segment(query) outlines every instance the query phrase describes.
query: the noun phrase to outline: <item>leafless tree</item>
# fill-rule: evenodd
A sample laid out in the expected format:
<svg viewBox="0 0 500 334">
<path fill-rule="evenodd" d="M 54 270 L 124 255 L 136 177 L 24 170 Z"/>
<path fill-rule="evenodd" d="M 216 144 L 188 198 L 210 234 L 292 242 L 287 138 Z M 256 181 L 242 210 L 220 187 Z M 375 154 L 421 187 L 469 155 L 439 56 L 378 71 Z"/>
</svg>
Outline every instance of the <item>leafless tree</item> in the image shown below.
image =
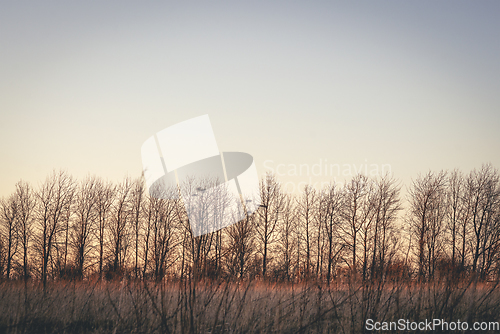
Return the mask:
<svg viewBox="0 0 500 334">
<path fill-rule="evenodd" d="M 350 182 L 346 184 L 344 192 L 343 219 L 343 224 L 341 225 L 342 237 L 346 246 L 351 250 L 351 260 L 350 264 L 351 272 L 356 276 L 357 270 L 358 246 L 359 242 L 367 242 L 369 235 L 368 235 L 372 217 L 373 215 L 372 204 L 370 196 L 370 192 L 372 184 L 371 180 L 365 175 L 357 174 Z M 363 267 L 365 269 L 365 264 L 368 258 L 367 250 L 368 244 L 364 244 Z M 361 240 L 360 232 L 364 229 L 365 238 Z"/>
<path fill-rule="evenodd" d="M 321 205 L 320 210 L 325 212 L 322 217 L 326 240 L 327 254 L 326 256 L 327 262 L 326 278 L 328 283 L 332 278 L 332 273 L 334 272 L 334 268 L 344 247 L 344 245 L 340 242 L 339 231 L 342 218 L 343 206 L 343 192 L 333 182 L 321 192 Z"/>
<path fill-rule="evenodd" d="M 479 171 L 473 170 L 470 174 L 466 181 L 466 195 L 470 200 L 471 209 L 470 216 L 471 224 L 473 232 L 472 251 L 472 271 L 478 273 L 482 279 L 487 277 L 498 248 L 499 238 L 499 226 L 496 218 L 499 208 L 500 192 L 498 171 L 490 165 L 483 165 Z"/>
<path fill-rule="evenodd" d="M 313 252 L 313 246 L 315 238 L 319 231 L 315 222 L 317 221 L 318 207 L 317 209 L 318 200 L 316 190 L 309 185 L 306 185 L 301 195 L 296 204 L 297 206 L 297 216 L 300 231 L 299 235 L 301 243 L 304 245 L 304 274 L 307 279 L 311 275 L 313 266 L 312 262 Z"/>
<path fill-rule="evenodd" d="M 182 256 L 185 260 L 189 259 L 192 277 L 196 280 L 204 276 L 215 274 L 214 270 L 220 270 L 217 267 L 217 262 L 220 255 L 216 251 L 216 246 L 221 235 L 217 232 L 221 227 L 226 225 L 226 219 L 230 220 L 233 217 L 231 201 L 235 200 L 227 190 L 226 184 L 217 179 L 208 178 L 188 178 L 181 186 L 181 193 L 186 211 L 179 209 L 177 210 L 179 219 L 183 224 L 185 230 L 184 251 L 189 255 L 188 257 Z"/>
<path fill-rule="evenodd" d="M 299 262 L 294 260 L 298 252 L 298 220 L 296 208 L 294 206 L 294 200 L 290 194 L 285 194 L 284 201 L 284 207 L 281 221 L 278 232 L 279 233 L 277 250 L 279 253 L 278 257 L 281 263 L 280 270 L 284 280 L 292 280 L 292 275 L 296 275 L 299 270 Z"/>
<path fill-rule="evenodd" d="M 414 181 L 412 186 L 409 191 L 409 222 L 411 230 L 417 239 L 418 273 L 419 280 L 423 280 L 425 277 L 432 278 L 438 261 L 439 253 L 443 238 L 443 222 L 446 215 L 446 194 L 445 190 L 446 182 L 446 173 L 443 171 L 436 173 L 430 172 L 424 176 L 420 176 Z"/>
<path fill-rule="evenodd" d="M 30 277 L 29 261 L 30 243 L 33 233 L 33 220 L 34 210 L 36 206 L 36 199 L 33 191 L 30 185 L 25 182 L 21 181 L 16 184 L 15 196 L 17 204 L 18 234 L 19 239 L 22 249 L 22 276 L 25 281 Z"/>
<path fill-rule="evenodd" d="M 74 223 L 72 227 L 73 232 L 72 235 L 72 243 L 75 253 L 76 274 L 81 278 L 83 278 L 87 256 L 90 252 L 92 248 L 92 242 L 91 238 L 95 228 L 98 217 L 98 213 L 97 209 L 98 203 L 98 180 L 94 177 L 89 177 L 81 182 L 76 197 L 74 212 Z"/>
<path fill-rule="evenodd" d="M 66 172 L 53 172 L 36 192 L 25 182 L 17 183 L 15 194 L 0 201 L 0 271 L 6 278 L 39 276 L 45 287 L 49 277 L 64 274 L 67 265 L 74 264 L 69 273 L 83 278 L 96 273 L 125 274 L 128 269 L 133 277 L 161 281 L 173 274 L 194 285 L 202 278 L 246 279 L 260 275 L 265 279 L 296 280 L 303 278 L 334 280 L 340 271 L 375 283 L 402 274 L 400 270 L 404 266 L 406 272 L 418 272 L 416 278 L 421 281 L 435 279 L 449 268 L 461 269 L 461 276 L 472 272 L 481 280 L 490 279 L 500 272 L 500 174 L 490 164 L 463 176 L 458 170 L 450 172 L 431 172 L 417 177 L 409 189 L 405 220 L 400 218 L 401 204 L 398 181 L 387 175 L 378 179 L 356 174 L 343 188 L 332 184 L 319 191 L 307 185 L 297 198 L 283 193 L 277 179 L 269 173 L 260 183 L 260 208 L 251 215 L 243 215 L 244 203 L 240 197 L 230 194 L 226 183 L 208 179 L 191 179 L 179 187 L 151 189 L 146 193 L 143 181 L 126 178 L 118 187 L 97 177 L 88 177 L 77 184 Z M 409 231 L 410 241 L 407 252 L 402 250 L 401 231 Z M 404 255 L 408 259 L 403 265 L 401 259 Z M 448 270 L 450 276 L 457 272 Z"/>
<path fill-rule="evenodd" d="M 116 196 L 112 212 L 110 230 L 111 243 L 112 265 L 111 269 L 113 273 L 120 273 L 124 268 L 127 252 L 130 240 L 129 241 L 130 226 L 132 218 L 132 209 L 131 198 L 133 187 L 133 181 L 127 176 L 122 183 L 116 188 Z"/>
<path fill-rule="evenodd" d="M 457 266 L 457 258 L 460 254 L 461 259 L 460 266 L 463 270 L 465 263 L 466 247 L 468 220 L 469 207 L 465 200 L 465 186 L 462 173 L 458 170 L 453 170 L 448 177 L 448 183 L 447 200 L 448 206 L 447 225 L 446 227 L 449 234 L 451 253 L 451 262 L 453 266 Z M 460 247 L 460 236 L 461 238 L 461 250 Z"/>
<path fill-rule="evenodd" d="M 142 220 L 142 209 L 144 198 L 145 186 L 143 178 L 137 178 L 133 183 L 131 195 L 131 204 L 133 228 L 134 236 L 134 274 L 136 279 L 139 278 L 139 248 L 141 240 L 140 239 L 141 235 L 140 235 L 142 228 L 141 224 Z"/>
<path fill-rule="evenodd" d="M 6 274 L 5 275 L 7 279 L 10 279 L 13 261 L 18 249 L 18 203 L 15 195 L 12 195 L 6 199 L 0 199 L 0 237 L 3 241 L 5 250 L 3 249 Z"/>
<path fill-rule="evenodd" d="M 374 195 L 372 199 L 374 202 L 374 219 L 373 244 L 371 270 L 371 278 L 381 278 L 385 270 L 388 263 L 390 263 L 396 252 L 396 247 L 398 246 L 396 228 L 395 224 L 398 213 L 401 209 L 401 205 L 399 196 L 400 188 L 396 180 L 387 174 L 376 181 L 374 189 Z"/>
<path fill-rule="evenodd" d="M 4 272 L 5 263 L 6 259 L 5 260 L 6 256 L 4 246 L 4 242 L 3 237 L 0 233 L 0 279 L 3 278 Z"/>
<path fill-rule="evenodd" d="M 56 252 L 56 260 L 54 264 L 58 271 L 58 274 L 63 275 L 65 274 L 68 267 L 68 258 L 70 243 L 70 227 L 71 217 L 73 213 L 74 197 L 76 193 L 76 183 L 72 178 L 72 183 L 71 187 L 68 192 L 68 205 L 64 207 L 61 217 L 61 231 L 54 235 L 54 248 Z"/>
<path fill-rule="evenodd" d="M 364 182 L 364 191 L 366 195 L 362 197 L 362 201 L 358 203 L 359 204 L 360 219 L 358 225 L 360 226 L 359 233 L 359 238 L 361 242 L 362 254 L 362 259 L 361 267 L 362 279 L 365 281 L 368 275 L 371 254 L 375 247 L 374 242 L 376 234 L 375 231 L 376 223 L 376 211 L 377 199 L 376 186 L 374 180 L 367 177 Z"/>
<path fill-rule="evenodd" d="M 58 172 L 53 172 L 42 185 L 36 194 L 38 200 L 37 213 L 37 223 L 39 231 L 38 236 L 38 247 L 41 257 L 41 276 L 44 287 L 46 286 L 49 264 L 57 234 L 63 229 L 69 212 L 74 192 L 74 183 L 72 177 L 65 172 L 62 171 Z"/>
<path fill-rule="evenodd" d="M 111 218 L 112 208 L 116 194 L 116 186 L 110 183 L 105 183 L 100 179 L 96 179 L 95 191 L 96 193 L 96 215 L 97 225 L 95 230 L 95 234 L 98 244 L 98 268 L 100 277 L 102 280 L 103 272 L 103 266 L 105 258 L 105 245 L 107 232 L 109 228 Z"/>
<path fill-rule="evenodd" d="M 176 237 L 180 222 L 178 218 L 177 212 L 180 202 L 176 197 L 177 189 L 173 187 L 169 188 L 165 188 L 158 186 L 150 191 L 151 195 L 146 197 L 143 206 L 144 207 L 146 228 L 143 254 L 144 254 L 143 278 L 145 276 L 149 259 L 151 259 L 152 271 L 154 278 L 158 281 L 163 279 L 169 266 L 172 265 L 176 258 L 174 250 L 177 244 Z"/>
<path fill-rule="evenodd" d="M 244 278 L 248 271 L 249 263 L 254 251 L 254 224 L 255 215 L 247 215 L 244 220 L 232 225 L 227 228 L 227 241 L 226 248 L 228 272 L 235 277 Z"/>
<path fill-rule="evenodd" d="M 281 189 L 281 185 L 272 174 L 267 174 L 264 180 L 260 181 L 260 189 L 261 207 L 257 212 L 257 234 L 256 234 L 260 252 L 262 256 L 262 277 L 265 278 L 266 276 L 269 259 L 270 247 L 276 242 L 277 234 L 277 227 L 285 208 L 284 194 Z"/>
</svg>

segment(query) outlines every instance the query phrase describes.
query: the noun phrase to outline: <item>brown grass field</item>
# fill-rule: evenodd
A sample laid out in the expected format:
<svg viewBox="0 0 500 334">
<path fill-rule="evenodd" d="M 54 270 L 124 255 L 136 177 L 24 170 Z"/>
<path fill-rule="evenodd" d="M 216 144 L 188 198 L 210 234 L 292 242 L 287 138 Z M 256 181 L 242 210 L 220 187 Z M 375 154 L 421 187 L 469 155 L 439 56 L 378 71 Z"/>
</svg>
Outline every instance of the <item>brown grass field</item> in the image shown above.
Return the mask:
<svg viewBox="0 0 500 334">
<path fill-rule="evenodd" d="M 495 283 L 476 284 L 469 282 L 452 285 L 444 283 L 419 284 L 409 283 L 363 284 L 359 283 L 326 285 L 310 283 L 292 284 L 275 284 L 256 281 L 240 283 L 194 282 L 183 281 L 174 283 L 95 282 L 60 281 L 49 284 L 45 290 L 38 283 L 6 282 L 0 284 L 0 333 L 359 333 L 368 332 L 365 327 L 366 318 L 376 321 L 396 321 L 401 318 L 416 321 L 439 319 L 453 321 L 482 322 L 500 321 L 500 291 Z M 396 331 L 400 333 L 413 331 Z"/>
</svg>

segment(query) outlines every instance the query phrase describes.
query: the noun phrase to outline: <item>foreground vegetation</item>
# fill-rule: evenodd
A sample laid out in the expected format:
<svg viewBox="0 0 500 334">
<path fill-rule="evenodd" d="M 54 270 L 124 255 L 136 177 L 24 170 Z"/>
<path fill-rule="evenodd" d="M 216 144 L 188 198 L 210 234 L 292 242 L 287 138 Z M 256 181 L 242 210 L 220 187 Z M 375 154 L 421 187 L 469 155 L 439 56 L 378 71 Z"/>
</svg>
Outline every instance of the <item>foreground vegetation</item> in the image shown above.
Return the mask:
<svg viewBox="0 0 500 334">
<path fill-rule="evenodd" d="M 441 319 L 448 321 L 486 322 L 497 321 L 500 313 L 500 291 L 495 283 L 475 283 L 471 281 L 453 284 L 445 282 L 420 284 L 391 282 L 383 284 L 341 283 L 326 285 L 312 283 L 288 284 L 273 284 L 256 281 L 239 283 L 179 281 L 179 282 L 148 283 L 124 281 L 118 282 L 59 281 L 48 284 L 45 289 L 37 283 L 5 282 L 0 285 L 0 332 L 5 333 L 295 333 L 363 333 L 367 319 L 378 321 L 397 321 L 403 319 L 418 321 Z"/>
<path fill-rule="evenodd" d="M 344 185 L 331 184 L 320 190 L 307 186 L 295 197 L 284 192 L 278 180 L 271 174 L 261 180 L 255 211 L 247 210 L 242 220 L 231 215 L 228 192 L 207 190 L 218 189 L 216 180 L 187 181 L 174 188 L 146 189 L 143 178 L 127 179 L 117 186 L 95 176 L 77 182 L 65 172 L 55 172 L 37 188 L 20 181 L 13 195 L 0 200 L 0 333 L 359 333 L 367 331 L 367 322 L 428 321 L 434 320 L 497 323 L 500 310 L 500 173 L 489 164 L 468 173 L 440 171 L 418 176 L 408 190 L 406 201 L 400 198 L 401 185 L 390 176 L 372 177 L 357 175 Z M 204 225 L 214 221 L 215 214 L 234 219 L 229 227 L 196 237 L 192 230 L 193 218 Z M 179 198 L 180 193 L 195 194 L 193 203 Z M 253 201 L 237 199 L 243 210 Z"/>
</svg>

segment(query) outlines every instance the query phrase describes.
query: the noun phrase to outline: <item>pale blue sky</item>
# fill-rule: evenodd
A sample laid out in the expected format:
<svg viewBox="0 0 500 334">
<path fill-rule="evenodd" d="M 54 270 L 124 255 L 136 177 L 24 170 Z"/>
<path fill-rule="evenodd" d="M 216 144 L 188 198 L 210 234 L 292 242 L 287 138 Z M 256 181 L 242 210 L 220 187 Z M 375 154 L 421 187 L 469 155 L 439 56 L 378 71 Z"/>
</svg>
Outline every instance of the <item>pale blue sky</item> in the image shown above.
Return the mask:
<svg viewBox="0 0 500 334">
<path fill-rule="evenodd" d="M 315 164 L 321 161 L 339 165 L 390 164 L 393 174 L 407 185 L 418 173 L 433 170 L 459 168 L 466 172 L 488 161 L 500 168 L 500 1 L 456 1 L 268 2 L 260 1 L 244 4 L 237 2 L 148 3 L 128 2 L 75 4 L 62 2 L 0 4 L 0 197 L 11 193 L 20 178 L 38 185 L 52 169 L 64 168 L 77 177 L 93 174 L 119 181 L 126 175 L 137 176 L 141 173 L 140 147 L 145 140 L 157 131 L 192 117 L 209 114 L 220 151 L 246 151 L 254 156 L 259 173 L 265 173 L 265 166 Z M 282 182 L 308 181 L 308 177 L 282 176 Z M 314 177 L 313 182 L 329 180 L 330 176 Z"/>
</svg>

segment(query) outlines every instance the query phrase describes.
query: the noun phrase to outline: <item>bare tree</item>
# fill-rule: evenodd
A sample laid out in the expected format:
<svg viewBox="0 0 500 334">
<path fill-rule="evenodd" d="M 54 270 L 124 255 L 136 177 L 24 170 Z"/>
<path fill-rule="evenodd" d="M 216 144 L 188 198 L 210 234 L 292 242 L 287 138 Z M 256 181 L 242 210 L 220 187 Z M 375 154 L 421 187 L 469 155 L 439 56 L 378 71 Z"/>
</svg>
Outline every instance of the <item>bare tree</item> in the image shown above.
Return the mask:
<svg viewBox="0 0 500 334">
<path fill-rule="evenodd" d="M 365 175 L 357 174 L 350 182 L 346 184 L 344 192 L 343 219 L 344 222 L 341 226 L 342 233 L 341 237 L 351 252 L 351 271 L 355 276 L 357 271 L 358 243 L 360 242 L 360 233 L 364 228 L 365 239 L 361 241 L 367 242 L 369 230 L 373 213 L 370 198 L 370 193 L 372 182 Z M 366 252 L 368 244 L 364 243 L 363 270 L 368 257 Z"/>
<path fill-rule="evenodd" d="M 72 244 L 74 248 L 75 252 L 76 273 L 81 279 L 84 276 L 85 264 L 87 256 L 91 250 L 92 240 L 91 241 L 92 232 L 94 232 L 95 227 L 98 216 L 97 212 L 98 198 L 97 179 L 94 177 L 89 177 L 80 183 L 76 198 L 74 217 L 75 216 L 73 227 L 73 240 Z"/>
<path fill-rule="evenodd" d="M 62 230 L 54 235 L 54 248 L 56 252 L 56 256 L 55 267 L 57 268 L 60 275 L 65 275 L 66 271 L 68 267 L 68 258 L 70 243 L 70 228 L 71 216 L 73 212 L 74 197 L 76 193 L 76 185 L 73 180 L 72 188 L 69 190 L 68 197 L 68 205 L 63 208 L 61 217 L 61 221 L 60 225 Z M 60 239 L 64 239 L 61 242 Z"/>
<path fill-rule="evenodd" d="M 281 262 L 281 271 L 284 279 L 288 280 L 292 280 L 292 274 L 296 274 L 299 269 L 299 263 L 294 260 L 294 255 L 296 255 L 298 251 L 298 233 L 299 233 L 297 221 L 297 213 L 294 204 L 294 200 L 290 194 L 286 194 L 284 200 L 284 207 L 281 222 L 279 225 L 278 249 L 279 253 L 279 258 Z"/>
<path fill-rule="evenodd" d="M 327 253 L 326 257 L 327 261 L 327 269 L 326 274 L 327 282 L 330 282 L 334 268 L 344 247 L 340 241 L 339 243 L 339 230 L 342 218 L 343 206 L 343 193 L 336 185 L 332 183 L 322 191 L 321 198 L 321 206 L 320 210 L 325 212 L 322 216 L 322 222 L 324 227 L 326 240 Z"/>
<path fill-rule="evenodd" d="M 132 219 L 133 223 L 134 239 L 134 272 L 135 278 L 139 278 L 139 253 L 140 235 L 142 228 L 141 224 L 142 220 L 141 213 L 142 215 L 142 205 L 144 200 L 144 196 L 145 186 L 143 178 L 138 178 L 134 183 L 132 187 L 131 200 Z"/>
<path fill-rule="evenodd" d="M 446 183 L 446 173 L 442 171 L 437 174 L 430 172 L 424 176 L 419 176 L 413 183 L 412 187 L 409 191 L 409 222 L 411 230 L 417 239 L 418 273 L 419 280 L 423 280 L 426 275 L 431 279 L 438 261 L 439 251 L 442 244 L 443 234 L 443 223 L 446 213 L 445 187 Z"/>
<path fill-rule="evenodd" d="M 362 197 L 362 201 L 358 203 L 360 212 L 358 225 L 360 226 L 359 233 L 359 237 L 361 242 L 362 252 L 362 263 L 361 268 L 362 278 L 364 281 L 368 277 L 368 273 L 370 262 L 371 253 L 375 248 L 374 241 L 376 234 L 375 228 L 377 223 L 376 218 L 376 211 L 377 199 L 376 186 L 373 179 L 366 178 L 364 191 L 366 195 Z"/>
<path fill-rule="evenodd" d="M 30 185 L 25 182 L 21 181 L 16 184 L 16 189 L 15 194 L 17 205 L 18 235 L 22 250 L 22 276 L 26 282 L 30 275 L 29 262 L 30 243 L 33 232 L 32 230 L 34 210 L 36 206 L 36 199 L 33 191 Z"/>
<path fill-rule="evenodd" d="M 18 246 L 18 227 L 17 223 L 18 219 L 18 203 L 14 194 L 9 197 L 10 198 L 4 199 L 5 198 L 0 199 L 0 236 L 5 244 L 4 257 L 6 274 L 6 278 L 10 280 L 10 275 L 14 258 L 17 252 Z"/>
<path fill-rule="evenodd" d="M 229 273 L 236 277 L 244 278 L 248 271 L 249 263 L 254 251 L 254 223 L 255 215 L 247 215 L 244 220 L 230 226 L 227 229 L 228 240 L 226 245 L 227 249 L 227 265 Z"/>
<path fill-rule="evenodd" d="M 305 257 L 304 272 L 306 278 L 311 275 L 313 266 L 312 262 L 313 252 L 313 245 L 315 238 L 319 231 L 318 230 L 314 223 L 317 219 L 317 197 L 316 190 L 309 185 L 306 185 L 297 203 L 297 217 L 299 224 L 301 241 L 305 249 L 304 259 Z"/>
<path fill-rule="evenodd" d="M 146 196 L 143 181 L 126 178 L 118 187 L 92 176 L 77 184 L 64 172 L 53 172 L 35 192 L 26 182 L 19 182 L 13 195 L 0 201 L 0 274 L 9 279 L 20 276 L 27 280 L 32 274 L 39 276 L 45 287 L 51 276 L 65 273 L 66 264 L 74 264 L 71 273 L 83 278 L 98 271 L 102 279 L 103 272 L 121 274 L 130 268 L 130 273 L 137 278 L 163 280 L 170 274 L 188 278 L 185 282 L 194 287 L 198 279 L 229 277 L 243 279 L 260 275 L 265 279 L 293 280 L 306 277 L 332 280 L 340 272 L 376 282 L 401 273 L 400 255 L 405 255 L 401 249 L 400 230 L 409 230 L 410 241 L 406 263 L 414 262 L 418 281 L 431 280 L 451 267 L 474 273 L 478 279 L 485 280 L 500 272 L 500 174 L 490 165 L 485 165 L 464 177 L 457 169 L 449 174 L 443 172 L 430 172 L 417 178 L 409 189 L 406 219 L 398 221 L 401 205 L 398 182 L 387 175 L 378 179 L 356 174 L 343 188 L 332 184 L 318 192 L 308 185 L 298 197 L 284 194 L 277 179 L 269 173 L 260 183 L 260 208 L 252 215 L 242 215 L 244 204 L 240 197 L 229 194 L 227 184 L 207 179 L 191 179 L 180 187 L 151 189 Z M 409 264 L 404 270 L 411 271 Z"/>
<path fill-rule="evenodd" d="M 155 279 L 159 281 L 163 279 L 166 273 L 167 268 L 176 260 L 175 256 L 174 249 L 178 243 L 175 238 L 177 234 L 176 231 L 179 226 L 179 221 L 177 213 L 179 202 L 175 195 L 177 189 L 173 187 L 165 189 L 160 187 L 155 187 L 150 191 L 152 195 L 147 197 L 144 203 L 145 219 L 147 226 L 143 252 L 144 256 L 143 278 L 146 272 L 148 261 L 151 257 L 152 265 L 152 271 Z"/>
<path fill-rule="evenodd" d="M 185 213 L 179 210 L 179 220 L 182 221 L 182 217 L 186 217 L 189 219 L 184 219 L 184 226 L 186 230 L 185 250 L 190 255 L 191 269 L 191 273 L 195 280 L 208 275 L 217 275 L 220 268 L 221 248 L 222 242 L 219 230 L 234 221 L 235 212 L 232 212 L 233 207 L 232 203 L 236 200 L 240 201 L 239 197 L 236 199 L 228 192 L 227 185 L 216 178 L 188 178 L 181 186 L 181 191 L 183 198 L 186 211 Z"/>
<path fill-rule="evenodd" d="M 5 260 L 6 256 L 4 246 L 4 242 L 3 237 L 0 233 L 0 279 L 3 278 L 4 272 L 5 263 L 6 259 Z"/>
<path fill-rule="evenodd" d="M 447 226 L 446 226 L 450 236 L 451 262 L 453 266 L 457 266 L 457 257 L 460 252 L 461 254 L 461 267 L 463 270 L 465 259 L 465 251 L 467 235 L 468 207 L 465 202 L 464 197 L 465 184 L 462 173 L 458 170 L 453 170 L 448 177 L 448 183 L 447 202 L 449 208 L 447 218 Z M 461 252 L 459 247 L 460 227 L 462 227 L 462 247 Z"/>
<path fill-rule="evenodd" d="M 392 178 L 388 175 L 377 180 L 375 184 L 374 195 L 373 197 L 375 214 L 374 215 L 373 248 L 372 254 L 371 275 L 372 280 L 376 277 L 381 278 L 387 265 L 395 255 L 397 244 L 394 239 L 400 239 L 393 237 L 396 235 L 395 231 L 396 227 L 394 226 L 398 213 L 401 209 L 401 205 L 399 196 L 400 188 L 395 179 Z"/>
<path fill-rule="evenodd" d="M 98 242 L 98 268 L 100 277 L 102 280 L 103 270 L 106 235 L 109 228 L 109 222 L 111 218 L 112 208 L 115 197 L 116 186 L 110 183 L 105 183 L 100 179 L 96 179 L 95 192 L 96 190 L 96 213 L 97 225 L 95 231 L 96 238 Z"/>
<path fill-rule="evenodd" d="M 39 232 L 38 237 L 38 248 L 40 252 L 42 264 L 41 265 L 41 276 L 44 287 L 46 286 L 49 262 L 51 258 L 52 252 L 57 234 L 62 230 L 64 221 L 70 209 L 72 199 L 74 191 L 74 183 L 72 178 L 66 173 L 62 171 L 57 173 L 53 172 L 47 179 L 36 194 L 38 200 L 37 215 L 37 220 Z"/>
<path fill-rule="evenodd" d="M 268 265 L 270 248 L 275 242 L 277 237 L 276 228 L 285 208 L 284 194 L 282 193 L 280 184 L 272 174 L 267 174 L 264 180 L 260 181 L 260 195 L 262 208 L 257 211 L 258 218 L 257 223 L 257 240 L 260 248 L 259 249 L 262 255 L 262 277 L 265 279 Z"/>
<path fill-rule="evenodd" d="M 129 240 L 128 241 L 129 234 L 129 230 L 132 217 L 131 199 L 131 194 L 133 187 L 133 183 L 129 177 L 126 177 L 122 183 L 116 188 L 116 198 L 112 212 L 111 224 L 110 229 L 112 261 L 112 269 L 113 273 L 120 273 L 124 268 Z"/>
<path fill-rule="evenodd" d="M 496 251 L 499 243 L 499 227 L 496 220 L 500 198 L 499 187 L 499 176 L 497 171 L 490 165 L 483 165 L 479 171 L 473 170 L 467 179 L 466 184 L 466 188 L 467 196 L 470 200 L 471 209 L 470 216 L 473 231 L 472 252 L 472 270 L 480 275 L 482 279 L 486 278 L 494 258 L 496 254 L 492 254 L 491 251 Z"/>
</svg>

